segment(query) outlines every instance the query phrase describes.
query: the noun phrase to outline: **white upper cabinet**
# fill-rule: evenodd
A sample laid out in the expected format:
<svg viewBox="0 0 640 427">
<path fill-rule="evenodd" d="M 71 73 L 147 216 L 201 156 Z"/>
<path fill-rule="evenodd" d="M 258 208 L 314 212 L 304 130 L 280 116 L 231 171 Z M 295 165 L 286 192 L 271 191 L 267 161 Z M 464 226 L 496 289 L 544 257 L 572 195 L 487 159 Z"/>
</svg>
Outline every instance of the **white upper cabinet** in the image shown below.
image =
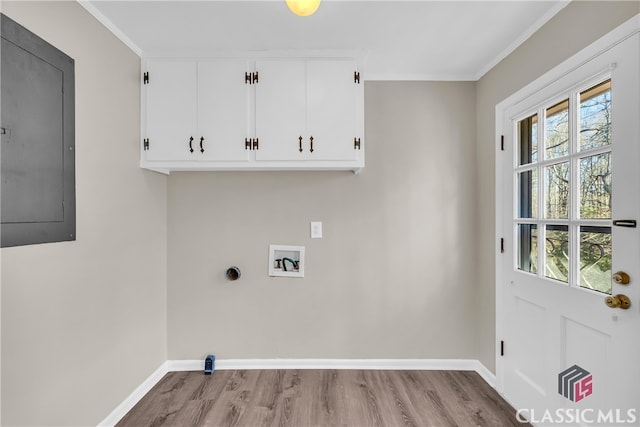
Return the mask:
<svg viewBox="0 0 640 427">
<path fill-rule="evenodd" d="M 356 61 L 344 59 L 262 59 L 255 62 L 243 59 L 211 60 L 147 59 L 143 66 L 141 167 L 166 173 L 181 170 L 358 170 L 364 167 L 364 125 L 363 86 L 356 77 Z"/>
<path fill-rule="evenodd" d="M 257 161 L 303 161 L 308 163 L 333 161 L 354 163 L 358 161 L 362 150 L 357 148 L 355 140 L 362 137 L 362 127 L 358 113 L 358 99 L 362 86 L 354 80 L 355 62 L 344 60 L 274 60 L 256 62 L 256 69 L 259 73 L 259 81 L 255 88 L 256 106 L 256 127 L 255 134 L 261 144 L 255 154 Z"/>
<path fill-rule="evenodd" d="M 148 82 L 143 85 L 143 91 L 146 96 L 146 132 L 143 132 L 143 139 L 148 140 L 148 146 L 143 145 L 142 165 L 152 168 L 171 168 L 160 164 L 168 162 L 188 162 L 235 161 L 248 161 L 249 155 L 243 143 L 248 131 L 248 89 L 244 79 L 247 66 L 245 61 L 212 61 L 208 62 L 184 61 L 147 61 Z"/>
</svg>

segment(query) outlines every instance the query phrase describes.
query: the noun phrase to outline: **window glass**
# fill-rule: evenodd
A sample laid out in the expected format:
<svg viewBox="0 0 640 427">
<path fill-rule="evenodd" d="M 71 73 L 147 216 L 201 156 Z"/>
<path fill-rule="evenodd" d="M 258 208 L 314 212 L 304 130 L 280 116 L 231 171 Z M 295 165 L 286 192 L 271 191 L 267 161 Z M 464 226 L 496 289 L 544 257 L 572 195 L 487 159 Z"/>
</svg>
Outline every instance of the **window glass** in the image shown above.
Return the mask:
<svg viewBox="0 0 640 427">
<path fill-rule="evenodd" d="M 518 174 L 518 189 L 519 193 L 518 197 L 519 205 L 519 218 L 537 218 L 538 198 L 538 173 L 537 169 L 527 170 Z"/>
<path fill-rule="evenodd" d="M 518 268 L 523 271 L 533 273 L 537 273 L 537 225 L 533 224 L 518 224 L 517 229 L 518 247 Z"/>
<path fill-rule="evenodd" d="M 537 130 L 538 126 L 537 113 L 531 116 L 518 122 L 519 159 L 519 164 L 522 165 L 532 163 L 537 161 Z"/>
<path fill-rule="evenodd" d="M 612 259 L 612 250 L 611 227 L 602 227 L 580 226 L 580 286 L 586 288 L 605 293 L 611 295 L 612 287 L 611 281 L 612 275 L 611 265 Z"/>
<path fill-rule="evenodd" d="M 581 158 L 579 163 L 580 171 L 580 217 L 586 219 L 611 219 L 611 152 L 606 152 L 601 154 Z"/>
<path fill-rule="evenodd" d="M 580 117 L 580 130 L 579 135 L 580 145 L 580 149 L 584 150 L 606 146 L 611 144 L 611 81 L 608 80 L 604 82 L 580 93 L 580 109 L 579 113 Z"/>
<path fill-rule="evenodd" d="M 570 166 L 569 162 L 564 162 L 551 165 L 544 168 L 545 178 L 545 217 L 552 219 L 564 219 L 568 218 L 569 200 L 570 170 Z"/>
<path fill-rule="evenodd" d="M 517 121 L 515 132 L 514 180 L 515 186 L 514 222 L 515 266 L 516 270 L 580 288 L 611 294 L 611 258 L 612 196 L 611 79 L 602 82 L 575 88 L 561 97 L 562 101 L 539 106 L 525 118 Z"/>
<path fill-rule="evenodd" d="M 569 154 L 569 101 L 568 99 L 546 109 L 546 114 L 544 126 L 545 130 L 545 156 L 547 159 L 561 157 Z"/>
<path fill-rule="evenodd" d="M 545 276 L 563 282 L 568 282 L 569 263 L 570 251 L 568 226 L 564 225 L 546 225 L 546 231 L 545 261 L 546 267 L 545 272 Z"/>
</svg>

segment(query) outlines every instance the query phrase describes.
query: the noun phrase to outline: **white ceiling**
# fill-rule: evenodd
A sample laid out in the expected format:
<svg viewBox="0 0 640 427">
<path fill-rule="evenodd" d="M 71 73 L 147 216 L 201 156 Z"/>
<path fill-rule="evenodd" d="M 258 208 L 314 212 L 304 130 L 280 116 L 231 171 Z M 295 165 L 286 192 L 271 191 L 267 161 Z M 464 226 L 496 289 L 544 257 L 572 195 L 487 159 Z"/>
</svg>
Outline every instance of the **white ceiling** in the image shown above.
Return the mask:
<svg viewBox="0 0 640 427">
<path fill-rule="evenodd" d="M 226 1 L 80 0 L 83 5 L 141 56 L 163 55 L 196 56 L 232 51 L 241 52 L 296 50 L 359 51 L 365 60 L 362 67 L 367 79 L 476 80 L 513 50 L 569 2 L 562 1 L 364 1 L 324 0 L 315 14 L 309 17 L 299 17 L 292 14 L 283 0 L 246 1 L 242 0 Z"/>
</svg>

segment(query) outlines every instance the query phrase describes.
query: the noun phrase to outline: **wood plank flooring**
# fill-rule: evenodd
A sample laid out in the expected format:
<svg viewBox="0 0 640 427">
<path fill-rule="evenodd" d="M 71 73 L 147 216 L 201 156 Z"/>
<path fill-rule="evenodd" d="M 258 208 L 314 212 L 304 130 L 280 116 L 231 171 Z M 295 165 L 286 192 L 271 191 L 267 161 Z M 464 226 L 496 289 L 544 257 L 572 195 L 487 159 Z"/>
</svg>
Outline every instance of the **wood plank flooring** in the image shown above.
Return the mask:
<svg viewBox="0 0 640 427">
<path fill-rule="evenodd" d="M 226 426 L 258 427 L 263 426 L 297 427 L 308 426 L 431 426 L 435 427 L 456 426 L 523 426 L 515 419 L 515 410 L 496 393 L 477 373 L 470 371 L 395 371 L 373 370 L 223 370 L 206 377 L 202 372 L 170 372 L 118 423 L 117 427 L 153 427 Z"/>
</svg>

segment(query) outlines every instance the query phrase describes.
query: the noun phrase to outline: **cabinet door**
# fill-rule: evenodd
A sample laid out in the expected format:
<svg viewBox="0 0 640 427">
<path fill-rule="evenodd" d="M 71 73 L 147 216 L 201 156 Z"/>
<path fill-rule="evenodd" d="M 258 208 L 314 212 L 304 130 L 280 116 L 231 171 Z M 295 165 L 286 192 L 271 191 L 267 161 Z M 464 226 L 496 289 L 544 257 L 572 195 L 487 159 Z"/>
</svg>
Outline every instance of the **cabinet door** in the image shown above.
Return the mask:
<svg viewBox="0 0 640 427">
<path fill-rule="evenodd" d="M 359 153 L 354 148 L 354 138 L 363 136 L 359 130 L 358 97 L 362 87 L 354 82 L 354 73 L 356 66 L 353 61 L 329 60 L 313 60 L 307 62 L 307 112 L 306 139 L 313 137 L 313 152 L 309 156 L 309 160 L 340 160 L 356 160 Z M 305 151 L 310 148 L 305 145 Z"/>
<path fill-rule="evenodd" d="M 249 137 L 248 128 L 248 107 L 249 85 L 245 83 L 246 61 L 220 61 L 198 62 L 198 85 L 197 92 L 198 96 L 197 129 L 197 145 L 194 160 L 219 161 L 248 161 L 250 152 L 245 149 L 245 138 Z"/>
<path fill-rule="evenodd" d="M 255 153 L 256 160 L 289 161 L 301 160 L 304 154 L 299 151 L 299 136 L 306 138 L 305 129 L 306 103 L 305 99 L 306 83 L 306 71 L 305 62 L 300 60 L 277 60 L 272 61 L 257 61 L 256 68 L 259 74 L 259 81 L 255 88 L 255 135 L 259 140 L 259 148 Z"/>
<path fill-rule="evenodd" d="M 196 151 L 197 144 L 196 137 L 196 108 L 197 103 L 196 80 L 196 62 L 162 61 L 148 61 L 149 83 L 144 86 L 146 93 L 146 136 L 149 140 L 149 149 L 144 152 L 147 161 L 179 160 L 192 160 Z M 190 152 L 189 144 L 190 138 L 193 138 L 192 145 L 194 152 Z"/>
</svg>

